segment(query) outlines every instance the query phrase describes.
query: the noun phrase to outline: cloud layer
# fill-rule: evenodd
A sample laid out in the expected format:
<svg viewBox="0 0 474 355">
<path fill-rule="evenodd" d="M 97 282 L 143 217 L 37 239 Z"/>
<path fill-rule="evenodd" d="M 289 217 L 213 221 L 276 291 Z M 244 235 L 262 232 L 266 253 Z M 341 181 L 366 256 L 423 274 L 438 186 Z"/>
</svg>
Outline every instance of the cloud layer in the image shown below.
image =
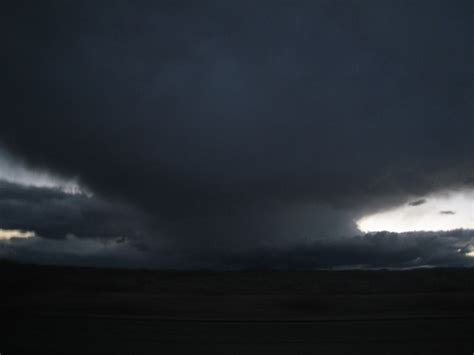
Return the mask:
<svg viewBox="0 0 474 355">
<path fill-rule="evenodd" d="M 38 235 L 50 239 L 64 239 L 69 233 L 81 238 L 100 238 L 104 239 L 128 236 L 132 238 L 145 232 L 146 218 L 139 212 L 117 202 L 108 202 L 101 199 L 83 194 L 70 194 L 58 189 L 24 186 L 0 181 L 0 225 L 2 229 L 23 230 L 33 231 Z"/>
<path fill-rule="evenodd" d="M 474 267 L 474 231 L 456 230 L 448 232 L 418 232 L 397 234 L 384 232 L 338 239 L 327 239 L 283 248 L 269 246 L 243 251 L 230 250 L 218 253 L 208 250 L 201 252 L 157 251 L 144 250 L 131 242 L 120 238 L 107 240 L 85 239 L 69 236 L 62 240 L 54 240 L 37 237 L 26 239 L 12 239 L 8 241 L 0 241 L 0 258 L 25 262 L 98 266 L 136 267 L 143 268 L 235 270 L 255 269 L 294 270 L 311 270 L 320 268 L 341 269 L 364 268 L 405 268 L 428 267 Z"/>
<path fill-rule="evenodd" d="M 401 203 L 423 201 L 418 198 L 437 190 L 474 185 L 472 95 L 471 1 L 365 2 L 330 1 L 285 2 L 207 1 L 196 3 L 118 1 L 109 6 L 92 1 L 9 2 L 4 8 L 2 66 L 7 70 L 1 85 L 6 93 L 0 121 L 0 143 L 32 169 L 40 168 L 60 176 L 74 177 L 94 193 L 95 198 L 63 195 L 55 191 L 18 187 L 2 183 L 0 192 L 1 228 L 31 228 L 44 238 L 60 239 L 71 232 L 79 238 L 124 236 L 145 241 L 150 251 L 168 249 L 189 255 L 202 254 L 225 255 L 270 246 L 290 250 L 309 241 L 323 250 L 318 241 L 329 238 L 335 242 L 357 233 L 354 221 L 363 215 Z"/>
</svg>

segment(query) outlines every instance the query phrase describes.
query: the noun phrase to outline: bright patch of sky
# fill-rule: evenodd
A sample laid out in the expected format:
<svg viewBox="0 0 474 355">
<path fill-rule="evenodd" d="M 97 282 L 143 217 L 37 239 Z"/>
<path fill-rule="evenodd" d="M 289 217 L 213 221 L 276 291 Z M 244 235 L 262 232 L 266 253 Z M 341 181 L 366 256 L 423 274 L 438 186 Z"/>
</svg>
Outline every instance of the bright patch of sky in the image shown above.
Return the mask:
<svg viewBox="0 0 474 355">
<path fill-rule="evenodd" d="M 26 231 L 13 229 L 0 229 L 0 241 L 5 240 L 9 240 L 15 238 L 31 238 L 36 236 L 35 232 L 30 231 Z"/>
<path fill-rule="evenodd" d="M 366 233 L 371 232 L 386 231 L 399 233 L 417 231 L 447 231 L 457 229 L 474 229 L 474 190 L 458 190 L 449 192 L 437 193 L 410 201 L 402 205 L 366 216 L 356 222 L 359 230 Z"/>
</svg>

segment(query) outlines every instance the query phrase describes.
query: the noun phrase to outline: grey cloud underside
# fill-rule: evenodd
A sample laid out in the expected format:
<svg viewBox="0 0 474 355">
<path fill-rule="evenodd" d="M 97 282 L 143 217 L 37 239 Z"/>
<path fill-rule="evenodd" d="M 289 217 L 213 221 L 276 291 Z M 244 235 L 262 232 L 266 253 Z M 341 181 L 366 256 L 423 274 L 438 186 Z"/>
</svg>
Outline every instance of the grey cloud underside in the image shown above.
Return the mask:
<svg viewBox="0 0 474 355">
<path fill-rule="evenodd" d="M 344 238 L 319 241 L 291 248 L 279 249 L 260 249 L 253 252 L 240 255 L 231 253 L 215 260 L 215 264 L 210 263 L 211 267 L 223 265 L 229 268 L 256 267 L 254 268 L 283 269 L 343 268 L 378 268 L 382 267 L 407 268 L 430 266 L 474 266 L 474 258 L 466 255 L 474 245 L 474 232 L 469 230 L 457 230 L 448 232 L 427 232 L 393 233 L 383 232 Z"/>
<path fill-rule="evenodd" d="M 289 243 L 293 244 L 321 237 L 351 235 L 357 232 L 355 227 L 346 221 L 351 219 L 349 212 L 335 210 L 329 207 L 311 204 L 305 205 L 277 205 L 261 203 L 246 213 L 232 214 L 224 210 L 213 215 L 213 224 L 208 226 L 198 217 L 182 219 L 185 228 L 194 234 L 187 242 L 176 246 L 166 233 L 168 229 L 156 227 L 156 217 L 152 216 L 119 201 L 107 201 L 99 197 L 80 194 L 72 195 L 58 189 L 33 187 L 0 181 L 0 228 L 30 230 L 46 239 L 65 239 L 69 234 L 80 238 L 99 239 L 104 240 L 122 237 L 137 245 L 146 243 L 148 248 L 158 251 L 164 248 L 170 248 L 185 252 L 203 248 L 216 251 L 231 248 L 239 250 L 248 250 L 251 245 L 266 244 L 284 245 Z M 216 230 L 225 231 L 217 241 L 215 237 Z"/>
<path fill-rule="evenodd" d="M 91 197 L 84 195 L 74 195 L 68 194 L 58 189 L 48 188 L 29 187 L 0 181 L 0 229 L 16 229 L 33 231 L 42 237 L 48 239 L 65 239 L 69 233 L 79 238 L 106 239 L 124 237 L 133 239 L 147 233 L 147 217 L 130 207 L 116 202 L 112 203 L 96 197 Z"/>
<path fill-rule="evenodd" d="M 407 268 L 440 266 L 445 267 L 474 267 L 474 257 L 467 255 L 474 246 L 474 231 L 457 230 L 448 232 L 418 232 L 397 234 L 391 233 L 378 233 L 335 240 L 329 239 L 310 243 L 289 248 L 263 247 L 244 252 L 230 250 L 226 253 L 203 252 L 199 253 L 160 252 L 152 253 L 145 251 L 130 243 L 112 240 L 107 243 L 101 243 L 94 240 L 85 241 L 70 237 L 67 241 L 37 238 L 12 240 L 8 243 L 0 242 L 0 258 L 25 262 L 64 264 L 176 269 L 185 269 L 194 268 L 220 270 L 262 269 L 287 270 L 308 270 L 320 268 Z"/>
<path fill-rule="evenodd" d="M 27 160 L 33 166 L 44 167 L 63 176 L 77 176 L 104 201 L 117 198 L 153 217 L 150 224 L 153 234 L 170 248 L 188 249 L 188 253 L 255 247 L 262 245 L 294 245 L 308 240 L 354 235 L 354 219 L 374 210 L 421 197 L 432 191 L 452 187 L 473 185 L 474 122 L 472 93 L 471 4 L 468 0 L 400 2 L 382 1 L 273 1 L 269 2 L 225 1 L 184 2 L 118 1 L 107 7 L 94 1 L 9 2 L 3 13 L 3 66 L 7 71 L 1 84 L 7 93 L 0 123 L 0 140 L 12 153 Z"/>
</svg>

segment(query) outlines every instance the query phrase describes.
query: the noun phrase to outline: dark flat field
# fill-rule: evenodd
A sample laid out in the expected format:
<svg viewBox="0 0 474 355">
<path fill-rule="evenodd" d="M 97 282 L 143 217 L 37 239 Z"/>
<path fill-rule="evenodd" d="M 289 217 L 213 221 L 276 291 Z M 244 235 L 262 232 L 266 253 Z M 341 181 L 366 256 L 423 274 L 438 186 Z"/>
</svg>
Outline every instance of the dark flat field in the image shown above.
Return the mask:
<svg viewBox="0 0 474 355">
<path fill-rule="evenodd" d="M 407 271 L 336 271 L 280 272 L 249 271 L 245 272 L 185 272 L 41 266 L 1 263 L 0 268 L 1 296 L 1 319 L 5 330 L 1 332 L 0 354 L 159 354 L 449 354 L 472 354 L 474 350 L 474 269 L 423 269 Z"/>
</svg>

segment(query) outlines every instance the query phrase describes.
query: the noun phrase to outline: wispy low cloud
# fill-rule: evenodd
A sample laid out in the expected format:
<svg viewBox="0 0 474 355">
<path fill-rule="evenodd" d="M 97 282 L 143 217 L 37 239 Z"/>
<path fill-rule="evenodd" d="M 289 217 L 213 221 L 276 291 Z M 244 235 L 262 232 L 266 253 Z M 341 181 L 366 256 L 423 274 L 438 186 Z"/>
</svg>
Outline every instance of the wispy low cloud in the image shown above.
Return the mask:
<svg viewBox="0 0 474 355">
<path fill-rule="evenodd" d="M 457 213 L 454 211 L 448 210 L 445 210 L 438 212 L 443 215 L 454 215 Z"/>
<path fill-rule="evenodd" d="M 427 202 L 426 199 L 417 199 L 419 200 L 415 200 L 408 203 L 409 206 L 418 206 L 426 203 Z"/>
</svg>

